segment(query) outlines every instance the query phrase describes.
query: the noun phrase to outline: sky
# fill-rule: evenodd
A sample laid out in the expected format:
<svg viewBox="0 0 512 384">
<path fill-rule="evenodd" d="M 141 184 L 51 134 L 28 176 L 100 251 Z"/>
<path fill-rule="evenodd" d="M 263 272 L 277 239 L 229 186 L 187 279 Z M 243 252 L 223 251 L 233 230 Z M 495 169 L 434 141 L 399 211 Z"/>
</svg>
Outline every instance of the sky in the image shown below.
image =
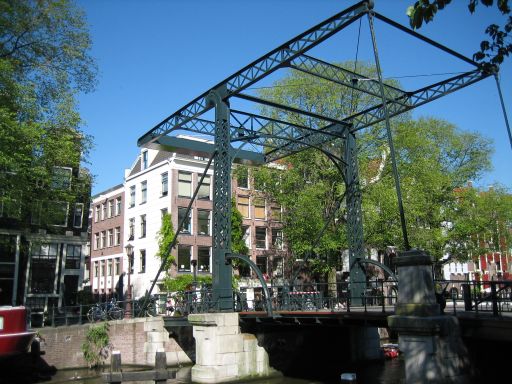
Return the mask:
<svg viewBox="0 0 512 384">
<path fill-rule="evenodd" d="M 96 59 L 99 70 L 98 83 L 94 92 L 79 95 L 78 101 L 85 132 L 93 136 L 94 147 L 90 154 L 88 167 L 94 176 L 93 195 L 123 182 L 124 170 L 131 167 L 140 151 L 136 141 L 157 124 L 193 99 L 253 61 L 304 31 L 355 3 L 347 0 L 77 0 L 78 6 L 84 10 L 93 43 L 91 54 Z M 512 152 L 494 78 L 490 78 L 415 109 L 412 117 L 434 117 L 444 119 L 467 131 L 478 132 L 493 140 L 495 151 L 492 157 L 493 171 L 473 183 L 482 188 L 498 183 L 512 190 Z M 406 90 L 414 90 L 470 68 L 467 64 L 377 20 L 375 27 L 379 55 L 384 78 L 397 78 Z M 503 24 L 504 18 L 497 10 L 480 6 L 472 16 L 466 8 L 468 1 L 458 0 L 438 13 L 434 21 L 423 26 L 418 32 L 468 57 L 477 51 L 487 25 L 494 23 Z M 315 57 L 336 62 L 358 59 L 370 63 L 374 61 L 368 24 L 365 18 L 359 30 L 359 23 L 354 23 L 326 43 L 311 51 Z M 408 27 L 406 9 L 414 0 L 375 0 L 375 11 Z M 509 119 L 512 125 L 512 57 L 500 68 L 500 81 Z"/>
</svg>

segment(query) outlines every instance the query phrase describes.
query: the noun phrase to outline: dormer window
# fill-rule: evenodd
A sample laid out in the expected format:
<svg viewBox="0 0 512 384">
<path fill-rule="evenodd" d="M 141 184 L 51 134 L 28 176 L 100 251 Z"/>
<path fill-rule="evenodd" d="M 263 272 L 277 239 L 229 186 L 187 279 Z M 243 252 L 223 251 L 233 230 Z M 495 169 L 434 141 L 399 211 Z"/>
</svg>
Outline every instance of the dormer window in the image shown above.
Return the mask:
<svg viewBox="0 0 512 384">
<path fill-rule="evenodd" d="M 71 187 L 72 169 L 68 167 L 54 167 L 53 170 L 51 185 L 52 189 L 65 190 L 69 190 Z"/>
<path fill-rule="evenodd" d="M 142 170 L 147 169 L 148 167 L 148 151 L 143 151 L 142 153 L 141 166 Z"/>
</svg>

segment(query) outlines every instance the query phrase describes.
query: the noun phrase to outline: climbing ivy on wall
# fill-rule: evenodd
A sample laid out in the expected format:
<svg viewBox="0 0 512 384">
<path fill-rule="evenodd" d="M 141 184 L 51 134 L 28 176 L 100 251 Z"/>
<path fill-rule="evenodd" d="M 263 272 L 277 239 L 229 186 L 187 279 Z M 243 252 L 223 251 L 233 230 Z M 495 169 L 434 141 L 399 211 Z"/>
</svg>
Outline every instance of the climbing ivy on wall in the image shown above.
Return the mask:
<svg viewBox="0 0 512 384">
<path fill-rule="evenodd" d="M 112 348 L 109 337 L 109 325 L 107 321 L 99 325 L 90 327 L 86 334 L 84 343 L 82 343 L 81 349 L 84 355 L 84 358 L 90 368 L 97 367 L 102 364 L 107 359 Z"/>
</svg>

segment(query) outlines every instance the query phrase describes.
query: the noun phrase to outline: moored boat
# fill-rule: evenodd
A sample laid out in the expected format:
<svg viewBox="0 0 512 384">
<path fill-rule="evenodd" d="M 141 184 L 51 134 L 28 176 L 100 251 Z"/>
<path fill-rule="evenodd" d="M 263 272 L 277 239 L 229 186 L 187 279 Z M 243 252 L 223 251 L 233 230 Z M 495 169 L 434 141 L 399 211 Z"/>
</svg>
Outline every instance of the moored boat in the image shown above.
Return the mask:
<svg viewBox="0 0 512 384">
<path fill-rule="evenodd" d="M 27 352 L 35 335 L 35 332 L 28 329 L 27 324 L 27 309 L 22 306 L 18 306 L 14 307 L 10 306 L 0 306 L 0 358 L 11 356 Z"/>
<path fill-rule="evenodd" d="M 400 350 L 398 344 L 387 343 L 382 345 L 381 348 L 383 352 L 385 358 L 392 359 L 398 357 L 400 353 Z"/>
</svg>

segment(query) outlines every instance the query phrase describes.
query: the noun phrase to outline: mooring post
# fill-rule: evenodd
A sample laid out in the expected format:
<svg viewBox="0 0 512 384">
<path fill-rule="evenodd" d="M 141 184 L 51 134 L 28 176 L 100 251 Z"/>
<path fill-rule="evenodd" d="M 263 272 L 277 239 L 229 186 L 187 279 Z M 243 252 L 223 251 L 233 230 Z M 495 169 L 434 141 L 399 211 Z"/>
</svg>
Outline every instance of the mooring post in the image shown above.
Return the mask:
<svg viewBox="0 0 512 384">
<path fill-rule="evenodd" d="M 167 373 L 167 368 L 166 353 L 164 350 L 160 349 L 156 352 L 155 359 L 155 376 L 154 383 L 157 384 L 165 384 L 167 381 L 168 376 Z"/>
<path fill-rule="evenodd" d="M 111 362 L 109 383 L 114 384 L 121 384 L 122 382 L 121 365 L 121 352 L 118 350 L 116 350 L 112 352 L 111 358 Z"/>
</svg>

